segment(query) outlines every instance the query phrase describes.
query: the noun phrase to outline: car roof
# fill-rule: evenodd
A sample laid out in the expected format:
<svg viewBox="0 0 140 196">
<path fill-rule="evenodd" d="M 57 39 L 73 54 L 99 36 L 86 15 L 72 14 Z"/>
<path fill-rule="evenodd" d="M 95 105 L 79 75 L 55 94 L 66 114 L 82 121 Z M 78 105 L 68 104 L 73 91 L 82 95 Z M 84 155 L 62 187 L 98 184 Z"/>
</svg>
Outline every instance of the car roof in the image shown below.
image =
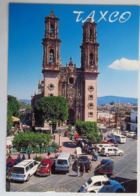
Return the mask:
<svg viewBox="0 0 140 196">
<path fill-rule="evenodd" d="M 113 160 L 109 159 L 103 159 L 102 158 L 101 163 L 104 163 L 113 162 Z"/>
<path fill-rule="evenodd" d="M 103 180 L 108 180 L 108 177 L 105 175 L 96 175 L 98 176 L 93 176 L 92 175 L 91 180 L 94 182 L 102 180 L 105 181 Z"/>
<path fill-rule="evenodd" d="M 45 158 L 47 159 L 44 159 L 40 162 L 43 163 L 50 163 L 51 161 L 51 159 L 49 158 Z"/>
<path fill-rule="evenodd" d="M 113 185 L 121 185 L 118 181 L 114 180 L 110 179 L 112 180 L 109 180 L 110 184 Z"/>
<path fill-rule="evenodd" d="M 89 158 L 86 156 L 79 156 L 79 159 L 84 159 L 84 160 Z"/>
<path fill-rule="evenodd" d="M 69 158 L 71 154 L 66 152 L 62 152 L 62 154 L 61 152 L 57 159 L 65 159 Z"/>
<path fill-rule="evenodd" d="M 36 160 L 28 159 L 26 160 L 24 160 L 19 163 L 13 167 L 24 167 L 28 165 L 30 163 L 34 162 Z"/>
</svg>

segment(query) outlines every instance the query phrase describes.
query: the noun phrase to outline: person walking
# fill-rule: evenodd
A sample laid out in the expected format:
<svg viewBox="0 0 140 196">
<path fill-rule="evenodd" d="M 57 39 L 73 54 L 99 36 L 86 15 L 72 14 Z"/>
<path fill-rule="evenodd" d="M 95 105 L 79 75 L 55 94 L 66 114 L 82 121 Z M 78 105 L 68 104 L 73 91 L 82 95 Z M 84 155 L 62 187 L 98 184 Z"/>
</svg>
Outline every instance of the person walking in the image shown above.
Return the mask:
<svg viewBox="0 0 140 196">
<path fill-rule="evenodd" d="M 20 153 L 17 157 L 17 163 L 20 163 L 21 162 L 21 158 Z"/>
<path fill-rule="evenodd" d="M 75 169 L 77 176 L 78 178 L 79 176 L 79 166 L 77 158 L 75 161 Z"/>
<path fill-rule="evenodd" d="M 22 160 L 25 160 L 25 155 L 23 153 Z"/>
<path fill-rule="evenodd" d="M 28 149 L 27 156 L 28 154 L 28 159 L 30 159 L 30 151 Z"/>
<path fill-rule="evenodd" d="M 92 160 L 94 160 L 95 154 L 94 150 L 93 149 L 91 150 Z"/>
<path fill-rule="evenodd" d="M 49 150 L 47 154 L 48 156 L 49 157 L 50 157 L 50 153 Z"/>
<path fill-rule="evenodd" d="M 84 176 L 83 175 L 85 168 L 84 163 L 82 161 L 80 164 L 80 176 Z"/>
</svg>

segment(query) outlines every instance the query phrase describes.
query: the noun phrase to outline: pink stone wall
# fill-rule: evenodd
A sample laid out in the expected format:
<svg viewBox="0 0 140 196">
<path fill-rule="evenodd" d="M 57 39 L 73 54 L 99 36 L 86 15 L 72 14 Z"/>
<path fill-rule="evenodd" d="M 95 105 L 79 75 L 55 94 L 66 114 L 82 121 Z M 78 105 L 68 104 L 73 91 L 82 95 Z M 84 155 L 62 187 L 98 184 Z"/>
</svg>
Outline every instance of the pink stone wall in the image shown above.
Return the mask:
<svg viewBox="0 0 140 196">
<path fill-rule="evenodd" d="M 93 79 L 89 77 L 86 77 L 85 82 L 85 112 L 84 110 L 85 114 L 85 119 L 83 120 L 88 121 L 96 121 L 97 119 L 97 79 L 96 75 Z M 94 90 L 92 91 L 89 90 L 89 86 L 93 86 L 94 88 Z M 89 100 L 89 95 L 93 95 L 93 100 Z M 88 108 L 90 107 L 88 107 L 90 103 L 93 103 L 93 107 Z M 93 116 L 92 114 L 88 115 L 90 114 L 88 113 L 93 113 Z"/>
</svg>

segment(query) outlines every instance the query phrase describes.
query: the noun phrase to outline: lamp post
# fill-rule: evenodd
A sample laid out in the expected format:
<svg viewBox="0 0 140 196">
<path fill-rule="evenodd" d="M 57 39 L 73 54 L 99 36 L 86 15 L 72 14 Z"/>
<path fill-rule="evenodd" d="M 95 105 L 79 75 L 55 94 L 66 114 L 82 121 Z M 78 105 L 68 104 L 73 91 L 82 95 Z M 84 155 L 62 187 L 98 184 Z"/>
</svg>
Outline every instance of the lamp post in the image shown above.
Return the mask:
<svg viewBox="0 0 140 196">
<path fill-rule="evenodd" d="M 52 134 L 52 121 L 49 121 L 50 130 L 51 136 Z"/>
<path fill-rule="evenodd" d="M 61 131 L 59 131 L 59 146 L 61 146 Z"/>
</svg>

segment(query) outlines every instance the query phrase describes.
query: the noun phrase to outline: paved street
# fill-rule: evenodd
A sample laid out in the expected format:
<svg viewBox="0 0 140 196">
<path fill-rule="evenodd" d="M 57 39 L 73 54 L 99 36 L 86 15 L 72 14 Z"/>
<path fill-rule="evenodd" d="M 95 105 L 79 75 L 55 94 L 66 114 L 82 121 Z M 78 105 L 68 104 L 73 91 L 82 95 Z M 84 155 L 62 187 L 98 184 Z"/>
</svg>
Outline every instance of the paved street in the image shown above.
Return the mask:
<svg viewBox="0 0 140 196">
<path fill-rule="evenodd" d="M 52 174 L 51 176 L 45 177 L 32 176 L 29 182 L 23 182 L 25 183 L 17 182 L 12 182 L 11 185 L 11 191 L 14 192 L 46 192 L 50 191 L 59 192 L 77 192 L 78 190 L 85 181 L 91 176 L 93 176 L 94 169 L 103 157 L 100 157 L 98 161 L 96 162 L 92 161 L 93 168 L 91 173 L 85 173 L 83 177 L 77 177 L 75 171 L 74 173 L 71 169 L 68 174 Z M 119 144 L 119 148 L 123 150 L 124 150 L 125 154 L 124 156 L 111 157 L 114 161 L 115 165 L 114 170 L 114 174 L 112 178 L 117 180 L 122 183 L 125 187 L 126 188 L 126 192 L 136 192 L 137 172 L 136 167 L 137 169 L 137 140 L 132 140 L 134 139 L 127 138 L 127 140 L 126 144 Z"/>
</svg>

